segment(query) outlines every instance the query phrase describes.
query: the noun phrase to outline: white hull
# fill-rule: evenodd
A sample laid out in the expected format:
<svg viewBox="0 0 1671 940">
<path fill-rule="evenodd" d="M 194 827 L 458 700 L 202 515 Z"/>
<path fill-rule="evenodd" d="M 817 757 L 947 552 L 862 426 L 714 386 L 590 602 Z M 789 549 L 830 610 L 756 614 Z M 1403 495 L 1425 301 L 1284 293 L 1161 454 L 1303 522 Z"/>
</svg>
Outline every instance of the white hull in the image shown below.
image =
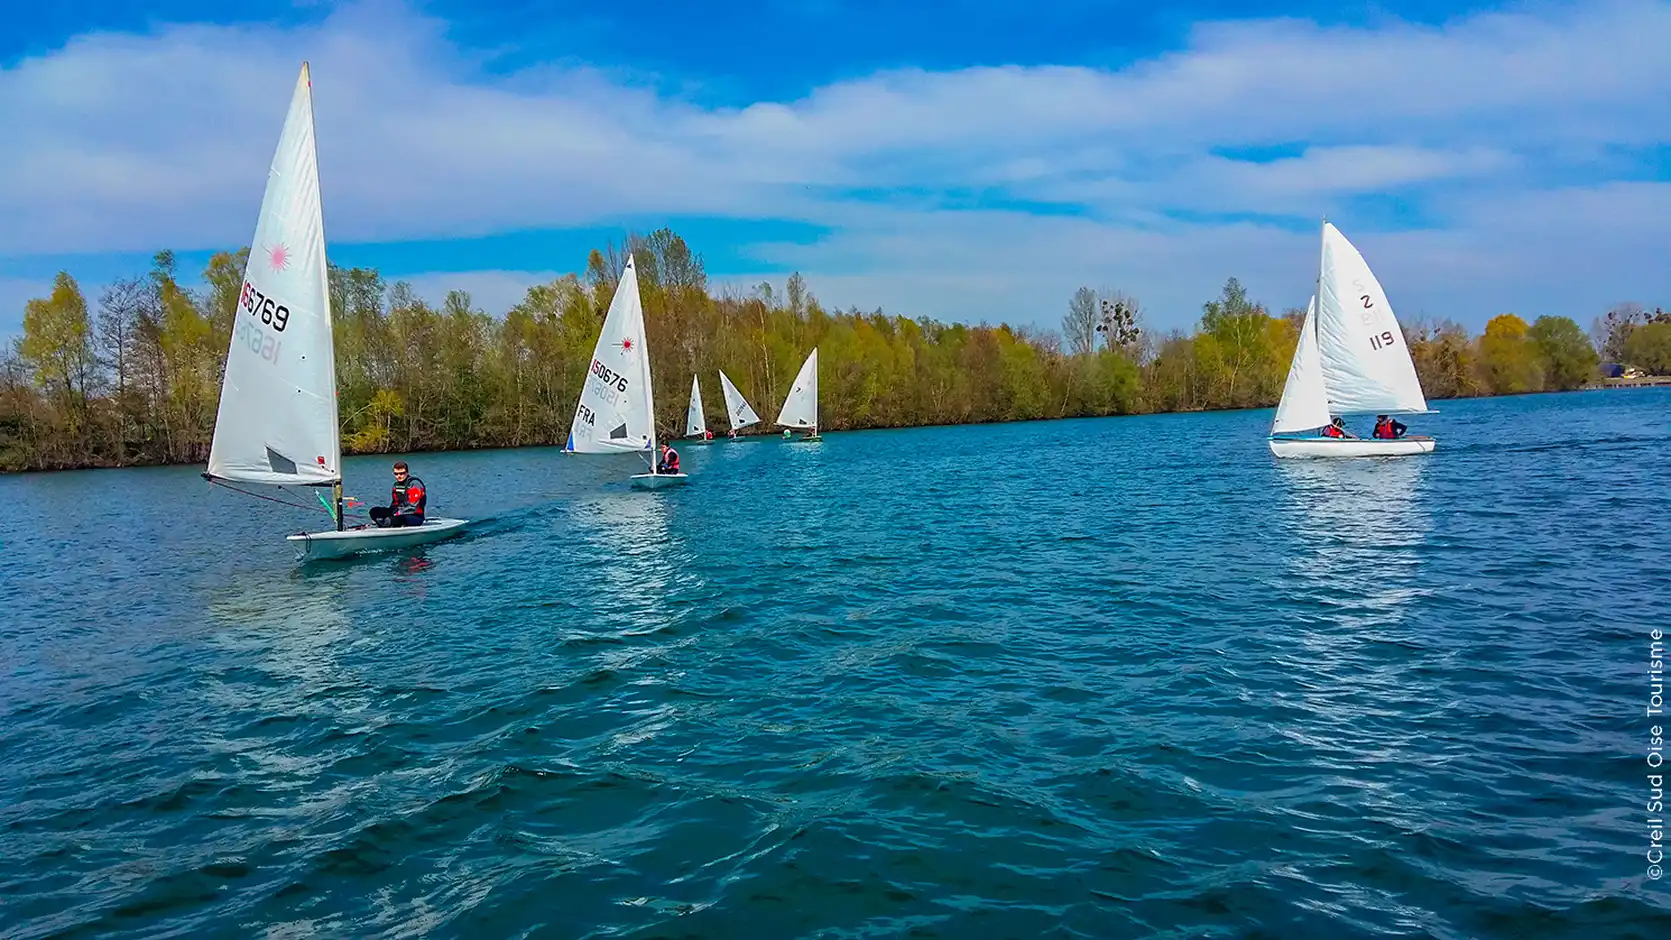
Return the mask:
<svg viewBox="0 0 1671 940">
<path fill-rule="evenodd" d="M 1436 441 L 1429 437 L 1408 437 L 1390 440 L 1370 439 L 1349 439 L 1318 437 L 1294 438 L 1269 438 L 1271 453 L 1280 458 L 1338 458 L 1361 457 L 1395 457 L 1431 453 L 1436 448 Z"/>
<path fill-rule="evenodd" d="M 371 527 L 293 535 L 286 538 L 297 549 L 297 559 L 302 562 L 340 558 L 361 553 L 404 549 L 437 541 L 462 533 L 468 520 L 445 518 L 428 518 L 422 526 L 390 528 Z"/>
<path fill-rule="evenodd" d="M 635 475 L 630 478 L 631 485 L 637 489 L 656 490 L 673 486 L 682 485 L 688 482 L 688 475 L 683 473 L 671 474 L 661 474 L 646 473 Z"/>
</svg>

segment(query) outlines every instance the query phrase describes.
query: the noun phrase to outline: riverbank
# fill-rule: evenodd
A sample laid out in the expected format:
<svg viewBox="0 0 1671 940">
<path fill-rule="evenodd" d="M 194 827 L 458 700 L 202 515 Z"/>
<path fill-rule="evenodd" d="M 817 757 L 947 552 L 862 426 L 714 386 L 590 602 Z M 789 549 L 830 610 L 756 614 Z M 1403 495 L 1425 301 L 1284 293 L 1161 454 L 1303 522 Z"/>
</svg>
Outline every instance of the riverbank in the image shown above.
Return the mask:
<svg viewBox="0 0 1671 940">
<path fill-rule="evenodd" d="M 1109 414 L 1062 415 L 1040 418 L 1027 417 L 1010 419 L 952 422 L 832 424 L 821 427 L 823 432 L 840 432 L 1010 425 L 1096 418 L 1124 418 L 1180 414 L 1211 414 L 1274 409 L 1273 403 L 1249 408 L 1202 408 L 1143 411 Z M 512 444 L 486 443 L 438 447 L 356 449 L 344 446 L 344 457 L 381 456 L 394 457 L 417 454 L 464 453 L 562 447 L 563 438 L 553 440 Z M 0 468 L 0 476 L 69 471 L 166 467 L 203 466 L 207 460 L 208 443 L 203 441 L 201 458 L 188 460 L 87 461 L 60 465 L 17 468 Z M 1481 395 L 1429 400 L 1434 405 L 1455 401 L 1536 396 L 1579 391 L 1671 387 L 1671 375 L 1633 379 L 1615 379 L 1577 389 L 1528 392 L 1511 395 Z M 750 441 L 773 441 L 781 438 L 780 430 L 743 432 L 738 438 Z M 676 447 L 703 446 L 693 439 L 662 437 Z M 713 444 L 726 442 L 724 435 L 716 435 Z"/>
</svg>

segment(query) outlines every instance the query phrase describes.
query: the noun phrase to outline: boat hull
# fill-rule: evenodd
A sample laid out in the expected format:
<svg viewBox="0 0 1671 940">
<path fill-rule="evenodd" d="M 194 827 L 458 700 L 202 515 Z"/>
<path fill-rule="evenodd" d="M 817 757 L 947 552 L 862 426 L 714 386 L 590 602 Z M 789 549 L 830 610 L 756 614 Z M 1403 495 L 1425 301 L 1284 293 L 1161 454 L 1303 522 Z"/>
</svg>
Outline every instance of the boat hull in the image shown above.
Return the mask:
<svg viewBox="0 0 1671 940">
<path fill-rule="evenodd" d="M 655 490 L 682 485 L 688 482 L 688 475 L 683 473 L 671 474 L 657 474 L 645 473 L 635 475 L 630 478 L 631 486 L 636 489 Z"/>
<path fill-rule="evenodd" d="M 1390 440 L 1372 439 L 1350 439 L 1319 437 L 1307 438 L 1273 438 L 1268 441 L 1271 452 L 1278 458 L 1307 458 L 1318 459 L 1364 457 L 1393 457 L 1433 453 L 1437 442 L 1431 437 L 1408 437 Z"/>
<path fill-rule="evenodd" d="M 334 559 L 364 553 L 400 550 L 434 542 L 463 533 L 468 519 L 427 518 L 422 526 L 380 528 L 371 527 L 293 535 L 286 538 L 297 550 L 297 560 L 303 562 Z"/>
</svg>

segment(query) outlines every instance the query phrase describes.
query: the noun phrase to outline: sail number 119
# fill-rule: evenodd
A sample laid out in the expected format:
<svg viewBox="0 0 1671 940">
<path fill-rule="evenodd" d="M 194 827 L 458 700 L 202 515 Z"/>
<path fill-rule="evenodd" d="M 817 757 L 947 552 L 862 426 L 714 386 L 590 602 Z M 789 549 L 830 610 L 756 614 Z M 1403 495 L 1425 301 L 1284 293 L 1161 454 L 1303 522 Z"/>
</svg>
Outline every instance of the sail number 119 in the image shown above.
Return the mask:
<svg viewBox="0 0 1671 940">
<path fill-rule="evenodd" d="M 1371 336 L 1370 341 L 1373 349 L 1378 350 L 1388 347 L 1394 344 L 1394 334 L 1390 331 L 1384 331 L 1377 336 Z"/>
</svg>

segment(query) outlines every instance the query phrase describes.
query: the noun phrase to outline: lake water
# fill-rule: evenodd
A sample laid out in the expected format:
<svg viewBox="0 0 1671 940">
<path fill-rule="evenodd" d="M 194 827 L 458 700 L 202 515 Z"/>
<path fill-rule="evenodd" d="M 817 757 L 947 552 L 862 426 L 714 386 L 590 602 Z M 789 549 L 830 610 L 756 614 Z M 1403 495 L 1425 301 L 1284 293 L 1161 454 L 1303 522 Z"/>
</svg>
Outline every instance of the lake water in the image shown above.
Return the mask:
<svg viewBox="0 0 1671 940">
<path fill-rule="evenodd" d="M 1435 456 L 1391 461 L 1277 462 L 1264 447 L 1269 411 L 831 434 L 814 446 L 768 440 L 681 449 L 691 486 L 652 494 L 626 489 L 634 458 L 564 456 L 549 448 L 412 457 L 437 513 L 484 519 L 471 536 L 404 555 L 297 567 L 282 536 L 326 519 L 211 488 L 188 467 L 1 478 L 0 937 L 194 937 L 1582 937 L 1663 936 L 1671 918 L 1671 882 L 1648 877 L 1649 629 L 1671 626 L 1666 474 L 1671 466 L 1671 389 L 1449 402 L 1409 424 L 1442 439 Z M 389 458 L 350 459 L 348 492 L 385 501 Z"/>
</svg>

